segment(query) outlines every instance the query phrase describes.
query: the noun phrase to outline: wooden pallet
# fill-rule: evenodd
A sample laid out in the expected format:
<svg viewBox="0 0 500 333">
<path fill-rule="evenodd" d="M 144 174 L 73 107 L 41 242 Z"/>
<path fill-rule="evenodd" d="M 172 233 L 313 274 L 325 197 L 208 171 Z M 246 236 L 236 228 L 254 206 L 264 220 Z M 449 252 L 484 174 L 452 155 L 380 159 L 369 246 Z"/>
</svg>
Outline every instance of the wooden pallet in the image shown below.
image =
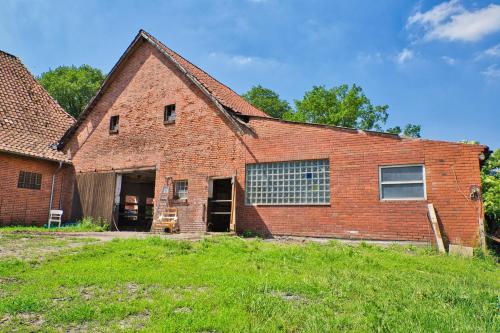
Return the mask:
<svg viewBox="0 0 500 333">
<path fill-rule="evenodd" d="M 172 233 L 177 232 L 179 228 L 178 225 L 178 213 L 177 208 L 169 207 L 164 210 L 153 222 L 151 229 L 151 233 Z"/>
</svg>

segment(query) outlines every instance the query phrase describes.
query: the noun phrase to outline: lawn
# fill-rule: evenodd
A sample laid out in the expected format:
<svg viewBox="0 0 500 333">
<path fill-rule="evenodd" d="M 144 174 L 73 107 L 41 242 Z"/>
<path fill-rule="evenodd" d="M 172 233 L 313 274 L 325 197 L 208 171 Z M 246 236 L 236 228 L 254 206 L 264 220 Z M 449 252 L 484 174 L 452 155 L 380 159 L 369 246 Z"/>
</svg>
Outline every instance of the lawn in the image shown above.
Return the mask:
<svg viewBox="0 0 500 333">
<path fill-rule="evenodd" d="M 138 331 L 165 332 L 314 332 L 341 331 L 364 332 L 371 331 L 406 332 L 500 332 L 499 298 L 500 284 L 500 268 L 489 258 L 468 259 L 436 254 L 433 250 L 394 246 L 385 248 L 363 244 L 355 247 L 334 242 L 327 244 L 308 243 L 296 244 L 248 240 L 232 237 L 214 237 L 195 242 L 165 240 L 155 237 L 104 242 L 90 239 L 61 239 L 52 234 L 40 236 L 0 231 L 0 248 L 14 248 L 22 239 L 27 255 L 12 250 L 0 257 L 0 330 L 94 332 Z M 45 250 L 45 246 L 54 249 L 39 257 L 36 252 Z"/>
</svg>

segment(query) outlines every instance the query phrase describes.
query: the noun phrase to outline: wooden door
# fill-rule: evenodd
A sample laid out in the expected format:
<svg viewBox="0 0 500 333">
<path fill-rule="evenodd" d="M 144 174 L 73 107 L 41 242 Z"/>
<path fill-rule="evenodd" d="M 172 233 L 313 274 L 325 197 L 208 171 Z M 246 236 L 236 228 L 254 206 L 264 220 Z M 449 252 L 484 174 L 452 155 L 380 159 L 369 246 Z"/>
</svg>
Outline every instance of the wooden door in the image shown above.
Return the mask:
<svg viewBox="0 0 500 333">
<path fill-rule="evenodd" d="M 76 175 L 76 182 L 74 198 L 74 205 L 73 209 L 78 216 L 75 218 L 89 217 L 106 219 L 113 226 L 113 207 L 115 198 L 116 176 L 115 172 L 103 173 L 89 172 L 91 173 L 81 173 Z"/>
</svg>

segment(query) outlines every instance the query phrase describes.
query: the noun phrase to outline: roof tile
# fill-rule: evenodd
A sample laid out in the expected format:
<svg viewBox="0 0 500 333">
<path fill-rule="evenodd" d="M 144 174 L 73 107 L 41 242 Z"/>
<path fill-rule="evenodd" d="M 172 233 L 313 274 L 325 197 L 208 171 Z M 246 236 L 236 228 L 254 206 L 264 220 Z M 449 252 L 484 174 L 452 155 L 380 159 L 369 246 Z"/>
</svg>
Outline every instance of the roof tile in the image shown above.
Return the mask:
<svg viewBox="0 0 500 333">
<path fill-rule="evenodd" d="M 74 118 L 65 112 L 53 98 L 47 93 L 26 68 L 18 58 L 0 50 L 0 150 L 18 154 L 41 158 L 69 162 L 68 158 L 61 152 L 56 150 L 54 146 L 70 126 L 75 122 Z"/>
</svg>

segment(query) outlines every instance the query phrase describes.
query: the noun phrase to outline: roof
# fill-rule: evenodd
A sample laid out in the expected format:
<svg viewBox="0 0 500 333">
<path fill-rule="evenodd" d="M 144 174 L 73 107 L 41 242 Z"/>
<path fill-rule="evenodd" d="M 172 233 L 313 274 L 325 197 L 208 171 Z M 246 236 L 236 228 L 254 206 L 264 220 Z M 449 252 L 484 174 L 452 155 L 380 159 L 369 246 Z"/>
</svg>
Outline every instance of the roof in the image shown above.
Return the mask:
<svg viewBox="0 0 500 333">
<path fill-rule="evenodd" d="M 87 116 L 113 80 L 116 72 L 122 63 L 124 63 L 131 53 L 140 45 L 140 41 L 144 41 L 149 43 L 155 47 L 170 61 L 192 82 L 211 100 L 223 115 L 227 117 L 230 122 L 240 129 L 246 126 L 237 115 L 250 116 L 269 117 L 266 113 L 253 106 L 238 94 L 183 57 L 166 46 L 152 35 L 141 29 L 129 46 L 112 69 L 96 94 L 91 100 L 82 112 L 74 125 L 66 133 L 61 140 L 59 145 L 60 149 L 71 137 L 79 126 Z"/>
<path fill-rule="evenodd" d="M 69 162 L 68 158 L 61 152 L 56 150 L 55 145 L 76 120 L 66 113 L 58 103 L 48 94 L 27 69 L 18 58 L 0 50 L 0 151 L 21 155 L 57 161 Z"/>
</svg>

